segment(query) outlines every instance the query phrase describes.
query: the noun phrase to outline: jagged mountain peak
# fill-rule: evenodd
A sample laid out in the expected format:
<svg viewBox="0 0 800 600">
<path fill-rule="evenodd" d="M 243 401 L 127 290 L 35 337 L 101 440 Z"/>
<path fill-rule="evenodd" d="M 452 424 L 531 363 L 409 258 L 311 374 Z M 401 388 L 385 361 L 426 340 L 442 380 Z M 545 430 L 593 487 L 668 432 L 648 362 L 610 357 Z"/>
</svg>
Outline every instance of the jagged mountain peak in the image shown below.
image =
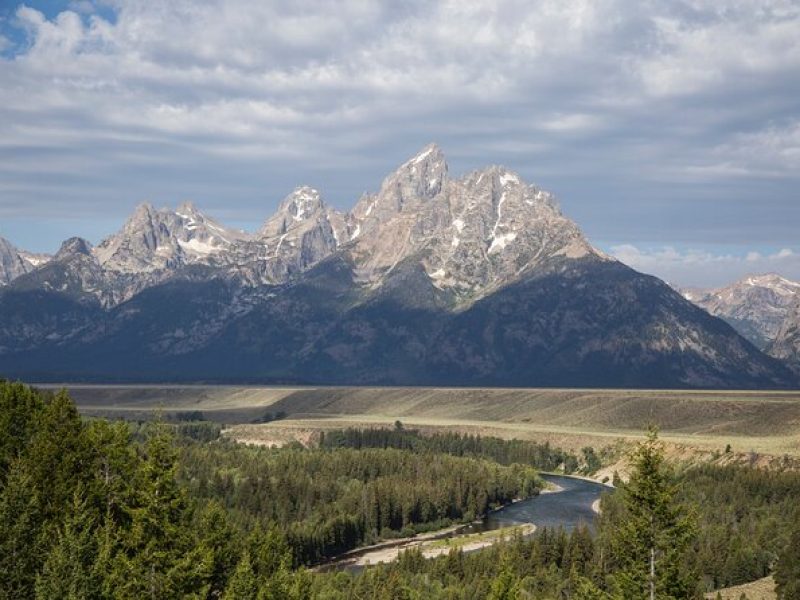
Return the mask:
<svg viewBox="0 0 800 600">
<path fill-rule="evenodd" d="M 384 223 L 400 213 L 417 210 L 421 206 L 437 196 L 444 190 L 449 180 L 448 172 L 449 168 L 443 153 L 436 144 L 429 144 L 414 156 L 403 163 L 392 173 L 384 179 L 378 194 L 365 194 L 351 211 L 351 218 L 356 223 L 354 237 L 373 229 L 380 223 Z"/>
<path fill-rule="evenodd" d="M 142 227 L 142 225 L 151 221 L 157 215 L 158 211 L 150 202 L 141 202 L 135 206 L 133 211 L 125 222 L 123 226 L 125 228 L 133 229 Z"/>
<path fill-rule="evenodd" d="M 308 185 L 302 185 L 295 188 L 283 201 L 281 207 L 283 209 L 296 209 L 298 218 L 303 218 L 304 213 L 310 214 L 315 210 L 324 206 L 321 194 L 316 188 Z"/>
<path fill-rule="evenodd" d="M 384 198 L 393 200 L 398 212 L 407 208 L 409 204 L 414 205 L 418 202 L 431 199 L 441 192 L 448 179 L 448 172 L 449 168 L 443 151 L 434 143 L 428 145 L 414 156 L 405 162 L 383 181 L 380 194 Z"/>
<path fill-rule="evenodd" d="M 326 220 L 330 211 L 318 190 L 312 187 L 305 185 L 296 188 L 282 200 L 276 213 L 265 222 L 260 231 L 260 236 L 267 238 L 284 235 L 291 230 L 307 226 L 303 224 L 310 221 Z"/>
<path fill-rule="evenodd" d="M 173 232 L 180 242 L 189 243 L 184 245 L 184 250 L 192 250 L 192 239 L 207 246 L 205 253 L 212 253 L 221 251 L 238 241 L 246 240 L 251 237 L 244 231 L 227 227 L 200 211 L 192 202 L 186 201 L 181 204 L 174 213 L 181 219 L 180 228 Z M 169 220 L 173 213 L 167 209 L 164 212 Z"/>
<path fill-rule="evenodd" d="M 761 298 L 768 299 L 774 304 L 788 305 L 800 291 L 800 282 L 793 281 L 776 273 L 767 273 L 763 274 L 750 274 L 725 286 L 707 291 L 706 301 L 741 304 L 747 302 L 753 298 Z"/>
<path fill-rule="evenodd" d="M 278 209 L 278 214 L 285 214 L 291 217 L 293 221 L 298 222 L 312 218 L 327 208 L 321 194 L 317 189 L 307 185 L 303 185 L 297 187 L 288 195 L 283 199 Z"/>
<path fill-rule="evenodd" d="M 547 206 L 560 214 L 558 203 L 554 195 L 532 184 L 527 183 L 519 173 L 500 165 L 491 165 L 484 168 L 472 171 L 461 179 L 460 183 L 469 189 L 484 192 L 488 189 L 492 194 L 493 201 L 496 205 L 507 191 L 515 194 L 529 206 Z"/>
<path fill-rule="evenodd" d="M 15 279 L 38 268 L 53 258 L 47 254 L 30 252 L 18 248 L 7 239 L 0 237 L 0 287 L 10 283 Z"/>
<path fill-rule="evenodd" d="M 425 146 L 414 155 L 403 163 L 400 168 L 408 167 L 412 167 L 425 164 L 446 163 L 444 154 L 441 148 L 434 141 Z"/>
<path fill-rule="evenodd" d="M 198 219 L 198 218 L 205 219 L 205 215 L 201 212 L 193 202 L 187 200 L 178 205 L 177 209 L 175 210 L 175 214 L 187 220 Z"/>
<path fill-rule="evenodd" d="M 158 211 L 150 201 L 143 201 L 136 205 L 133 212 L 134 215 L 148 215 Z"/>
<path fill-rule="evenodd" d="M 238 241 L 248 237 L 245 233 L 225 227 L 202 213 L 190 202 L 184 202 L 174 211 L 166 208 L 156 209 L 148 201 L 138 205 L 119 231 L 101 242 L 95 249 L 95 255 L 102 266 L 111 271 L 134 274 L 155 272 L 197 262 L 205 263 Z"/>
<path fill-rule="evenodd" d="M 263 252 L 258 260 L 256 279 L 266 282 L 284 281 L 291 276 L 299 274 L 334 253 L 341 242 L 346 242 L 348 238 L 345 216 L 326 205 L 318 189 L 305 185 L 296 188 L 282 200 L 276 213 L 265 222 L 258 234 L 258 245 Z"/>
<path fill-rule="evenodd" d="M 61 244 L 60 248 L 54 257 L 54 260 L 58 261 L 78 255 L 82 255 L 91 257 L 93 253 L 93 249 L 91 243 L 83 238 L 77 237 L 70 237 Z"/>
<path fill-rule="evenodd" d="M 412 257 L 421 263 L 436 288 L 453 294 L 457 303 L 468 303 L 519 279 L 548 261 L 592 257 L 601 260 L 610 260 L 591 246 L 575 223 L 562 215 L 553 196 L 537 187 L 526 183 L 519 174 L 503 166 L 493 165 L 472 172 L 459 179 L 450 178 L 440 150 L 432 145 L 404 164 L 385 180 L 380 192 L 362 198 L 350 216 L 355 224 L 353 256 L 360 280 L 379 285 L 394 272 L 396 266 Z M 425 186 L 418 186 L 432 170 L 442 177 L 441 187 L 432 192 Z"/>
</svg>

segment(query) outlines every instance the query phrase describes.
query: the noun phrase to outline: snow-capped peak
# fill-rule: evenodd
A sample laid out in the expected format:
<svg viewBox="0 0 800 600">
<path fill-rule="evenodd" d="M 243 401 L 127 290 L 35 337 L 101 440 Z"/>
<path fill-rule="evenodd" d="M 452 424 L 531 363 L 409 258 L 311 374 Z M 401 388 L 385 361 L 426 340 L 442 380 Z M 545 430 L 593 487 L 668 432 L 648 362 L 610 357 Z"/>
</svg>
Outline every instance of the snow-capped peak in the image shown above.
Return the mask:
<svg viewBox="0 0 800 600">
<path fill-rule="evenodd" d="M 203 216 L 193 203 L 189 201 L 185 201 L 179 205 L 175 212 L 180 217 L 186 220 L 191 221 L 199 220 L 203 219 Z"/>
<path fill-rule="evenodd" d="M 752 287 L 760 287 L 769 289 L 780 295 L 795 295 L 800 289 L 800 282 L 790 280 L 776 273 L 765 273 L 767 274 L 750 275 L 741 280 L 741 284 Z"/>
<path fill-rule="evenodd" d="M 448 166 L 444 154 L 436 144 L 429 144 L 414 156 L 401 165 L 397 170 L 384 180 L 381 190 L 382 194 L 394 192 L 393 199 L 400 210 L 410 201 L 414 199 L 430 199 L 440 192 L 447 180 Z"/>
<path fill-rule="evenodd" d="M 320 192 L 315 188 L 308 186 L 300 186 L 284 199 L 279 210 L 289 213 L 294 221 L 302 221 L 312 217 L 316 212 L 324 207 Z"/>
<path fill-rule="evenodd" d="M 235 242 L 249 237 L 244 232 L 227 228 L 207 217 L 190 202 L 184 202 L 176 210 L 164 209 L 157 210 L 149 203 L 140 204 L 119 232 L 105 239 L 95 248 L 94 253 L 101 265 L 110 270 L 125 273 L 136 273 L 158 271 L 194 262 L 207 262 L 212 255 L 218 254 Z"/>
<path fill-rule="evenodd" d="M 562 215 L 553 197 L 548 193 L 524 182 L 520 175 L 502 166 L 490 166 L 457 179 L 451 179 L 441 150 L 432 144 L 404 163 L 384 181 L 379 193 L 362 197 L 350 215 L 359 278 L 376 285 L 408 257 L 419 257 L 435 288 L 453 290 L 458 297 L 470 302 L 502 286 L 517 280 L 543 263 L 591 256 L 600 260 L 607 260 L 591 246 L 574 223 Z"/>
<path fill-rule="evenodd" d="M 439 146 L 434 143 L 430 143 L 402 165 L 403 167 L 415 165 L 418 165 L 427 159 L 439 160 L 443 160 L 444 156 Z"/>
<path fill-rule="evenodd" d="M 287 195 L 280 204 L 276 213 L 265 222 L 258 235 L 262 238 L 268 238 L 282 235 L 303 225 L 306 221 L 317 221 L 319 217 L 327 217 L 329 211 L 323 200 L 319 191 L 309 186 L 300 186 Z"/>
<path fill-rule="evenodd" d="M 726 286 L 708 291 L 704 294 L 697 294 L 687 298 L 712 314 L 727 319 L 746 337 L 762 348 L 769 342 L 774 339 L 790 308 L 800 297 L 800 282 L 793 281 L 776 273 L 748 275 Z"/>
<path fill-rule="evenodd" d="M 519 176 L 515 173 L 508 171 L 504 171 L 499 175 L 499 179 L 500 185 L 504 187 L 510 184 L 520 184 L 520 180 Z"/>
</svg>

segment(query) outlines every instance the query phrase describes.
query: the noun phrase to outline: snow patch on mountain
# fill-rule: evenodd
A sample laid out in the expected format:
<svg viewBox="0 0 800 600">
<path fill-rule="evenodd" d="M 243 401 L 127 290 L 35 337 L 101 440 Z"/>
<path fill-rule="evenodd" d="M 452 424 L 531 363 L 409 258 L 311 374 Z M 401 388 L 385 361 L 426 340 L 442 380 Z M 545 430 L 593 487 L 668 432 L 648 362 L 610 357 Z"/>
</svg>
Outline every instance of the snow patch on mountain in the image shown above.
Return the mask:
<svg viewBox="0 0 800 600">
<path fill-rule="evenodd" d="M 194 253 L 200 255 L 208 255 L 221 252 L 223 248 L 212 243 L 201 241 L 197 239 L 191 239 L 187 241 L 178 240 L 178 244 L 183 250 L 189 253 Z M 162 248 L 166 251 L 170 250 L 167 248 Z"/>
<path fill-rule="evenodd" d="M 517 234 L 513 232 L 510 233 L 502 234 L 494 236 L 488 250 L 489 255 L 495 252 L 503 251 L 507 245 L 515 240 L 517 236 Z"/>
<path fill-rule="evenodd" d="M 426 159 L 436 148 L 436 147 L 432 145 L 425 148 L 425 149 L 404 164 L 411 164 L 415 165 L 420 163 Z"/>
</svg>

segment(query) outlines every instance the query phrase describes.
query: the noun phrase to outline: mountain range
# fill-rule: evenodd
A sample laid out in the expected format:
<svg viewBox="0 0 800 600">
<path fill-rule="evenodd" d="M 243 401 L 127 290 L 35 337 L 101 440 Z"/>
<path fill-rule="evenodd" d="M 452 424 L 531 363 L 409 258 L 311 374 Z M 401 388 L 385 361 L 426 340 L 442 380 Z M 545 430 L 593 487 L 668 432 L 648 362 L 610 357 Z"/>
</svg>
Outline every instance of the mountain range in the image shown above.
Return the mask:
<svg viewBox="0 0 800 600">
<path fill-rule="evenodd" d="M 800 321 L 800 282 L 794 281 L 775 273 L 749 275 L 724 287 L 713 289 L 686 289 L 680 290 L 685 297 L 713 315 L 723 318 L 742 335 L 770 355 L 785 361 L 795 367 L 800 363 L 800 337 L 797 332 Z"/>
<path fill-rule="evenodd" d="M 711 387 L 793 387 L 798 377 L 782 362 L 763 353 L 722 320 L 695 305 L 658 278 L 641 274 L 594 248 L 575 223 L 562 214 L 553 196 L 500 165 L 452 177 L 441 149 L 431 144 L 389 174 L 376 193 L 363 195 L 346 214 L 327 205 L 319 191 L 305 185 L 294 190 L 256 233 L 228 228 L 186 203 L 173 210 L 140 205 L 120 230 L 95 246 L 80 238 L 67 239 L 52 258 L 28 254 L 3 241 L 0 246 L 0 373 L 30 380 L 276 382 L 330 384 Z"/>
</svg>

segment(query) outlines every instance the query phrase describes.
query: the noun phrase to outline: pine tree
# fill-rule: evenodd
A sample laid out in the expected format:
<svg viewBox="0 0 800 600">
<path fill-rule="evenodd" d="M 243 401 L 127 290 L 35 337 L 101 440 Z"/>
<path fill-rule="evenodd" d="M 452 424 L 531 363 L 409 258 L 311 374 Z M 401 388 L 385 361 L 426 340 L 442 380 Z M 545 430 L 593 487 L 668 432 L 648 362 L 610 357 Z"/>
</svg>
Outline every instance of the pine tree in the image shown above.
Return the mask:
<svg viewBox="0 0 800 600">
<path fill-rule="evenodd" d="M 252 533 L 248 542 L 249 558 L 257 583 L 257 600 L 287 600 L 296 596 L 295 579 L 291 569 L 293 561 L 291 549 L 286 540 L 276 529 L 272 528 L 265 532 L 259 528 Z"/>
<path fill-rule="evenodd" d="M 236 542 L 236 533 L 229 523 L 225 510 L 217 502 L 211 502 L 203 510 L 200 516 L 198 526 L 199 548 L 201 552 L 206 553 L 210 562 L 210 572 L 209 581 L 211 594 L 216 597 L 221 593 L 227 580 L 235 570 L 240 553 L 239 546 Z"/>
<path fill-rule="evenodd" d="M 35 575 L 41 565 L 44 549 L 42 528 L 43 524 L 38 493 L 31 476 L 26 473 L 21 461 L 15 461 L 10 464 L 5 486 L 0 495 L 0 598 L 7 599 L 28 598 L 33 597 L 35 580 Z"/>
<path fill-rule="evenodd" d="M 223 596 L 223 600 L 255 600 L 257 595 L 258 589 L 257 579 L 251 564 L 249 550 L 245 548 L 233 574 L 228 583 Z"/>
<path fill-rule="evenodd" d="M 250 560 L 254 571 L 258 577 L 269 578 L 278 572 L 291 570 L 292 565 L 292 552 L 285 539 L 276 529 L 272 528 L 265 532 L 258 527 L 250 536 L 248 543 Z"/>
<path fill-rule="evenodd" d="M 25 466 L 39 492 L 42 510 L 46 519 L 59 518 L 65 507 L 70 505 L 75 488 L 87 475 L 88 454 L 79 413 L 74 404 L 65 391 L 61 391 L 49 401 L 41 412 L 35 433 L 32 436 L 23 455 Z"/>
<path fill-rule="evenodd" d="M 508 557 L 504 557 L 499 573 L 493 580 L 487 600 L 517 600 L 520 596 L 520 582 L 518 578 L 514 573 L 510 563 Z"/>
<path fill-rule="evenodd" d="M 796 520 L 794 530 L 791 534 L 790 541 L 780 556 L 775 568 L 775 573 L 776 589 L 778 596 L 781 600 L 800 600 L 800 520 Z"/>
<path fill-rule="evenodd" d="M 589 579 L 584 577 L 578 577 L 573 590 L 572 598 L 575 600 L 612 600 L 612 596 L 602 590 L 593 582 Z"/>
<path fill-rule="evenodd" d="M 686 509 L 674 500 L 675 488 L 671 481 L 671 475 L 664 461 L 663 447 L 658 440 L 656 430 L 651 428 L 645 441 L 638 446 L 632 457 L 633 470 L 629 482 L 622 487 L 623 504 L 622 521 L 617 523 L 610 536 L 614 562 L 617 566 L 613 578 L 617 591 L 623 598 L 640 599 L 677 599 L 697 597 L 697 578 L 688 565 L 687 555 L 695 534 L 693 519 Z"/>
<path fill-rule="evenodd" d="M 97 554 L 92 569 L 92 574 L 101 589 L 101 597 L 106 598 L 113 597 L 117 589 L 116 584 L 115 574 L 116 561 L 121 551 L 121 532 L 110 516 L 106 515 L 101 527 L 95 531 L 95 541 L 97 545 Z"/>
<path fill-rule="evenodd" d="M 204 554 L 191 554 L 193 544 L 188 519 L 188 505 L 185 492 L 176 481 L 176 453 L 173 440 L 165 426 L 158 423 L 147 442 L 144 457 L 137 471 L 134 484 L 135 502 L 129 510 L 130 526 L 121 540 L 122 550 L 115 555 L 109 577 L 122 596 L 129 597 L 160 599 L 180 596 L 187 584 L 210 575 L 210 559 Z M 187 565 L 201 570 L 186 572 Z"/>
<path fill-rule="evenodd" d="M 43 408 L 43 403 L 39 394 L 32 389 L 19 383 L 10 383 L 2 381 L 0 385 L 0 485 L 4 482 L 12 461 L 20 457 L 24 449 L 35 430 L 38 422 L 38 418 Z"/>
<path fill-rule="evenodd" d="M 131 438 L 128 425 L 124 422 L 110 423 L 106 421 L 99 420 L 88 423 L 84 431 L 84 437 L 89 448 L 88 461 L 89 480 L 87 484 L 87 495 L 99 514 L 107 519 L 111 519 L 116 526 L 121 526 L 129 522 L 128 510 L 135 500 L 133 481 L 137 468 L 137 457 Z"/>
<path fill-rule="evenodd" d="M 88 509 L 87 504 L 80 491 L 74 493 L 71 509 L 55 544 L 51 549 L 42 571 L 36 581 L 36 600 L 89 600 L 101 597 L 100 592 L 100 584 L 93 570 L 97 552 L 97 542 L 95 538 L 95 519 Z"/>
</svg>

